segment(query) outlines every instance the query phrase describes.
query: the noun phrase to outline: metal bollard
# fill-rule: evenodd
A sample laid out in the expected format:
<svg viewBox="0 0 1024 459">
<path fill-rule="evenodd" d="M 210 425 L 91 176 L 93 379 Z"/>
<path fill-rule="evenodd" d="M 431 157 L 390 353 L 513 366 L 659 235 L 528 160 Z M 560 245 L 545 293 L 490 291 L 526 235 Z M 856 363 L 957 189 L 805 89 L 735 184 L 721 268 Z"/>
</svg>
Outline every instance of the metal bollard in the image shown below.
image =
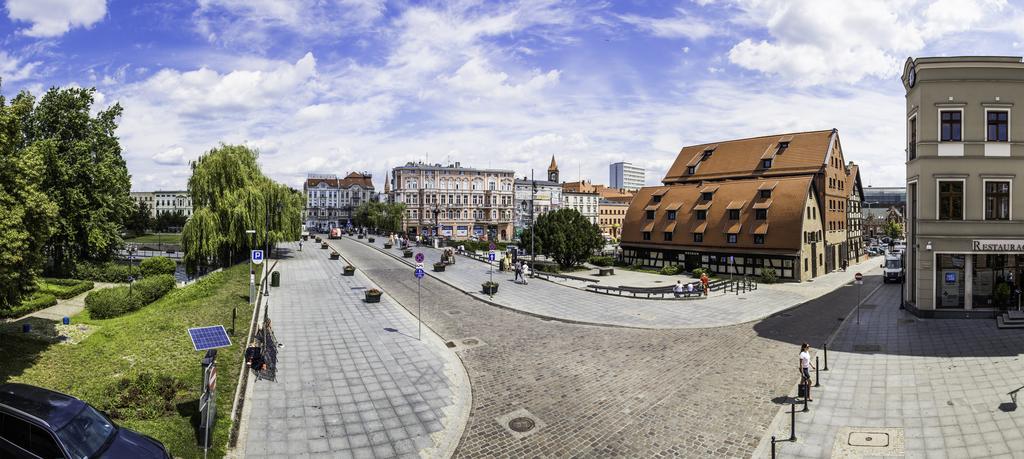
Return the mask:
<svg viewBox="0 0 1024 459">
<path fill-rule="evenodd" d="M 810 389 L 809 380 L 808 383 L 808 391 L 807 395 L 803 399 L 803 407 L 802 412 L 809 412 L 808 402 L 810 393 Z"/>
<path fill-rule="evenodd" d="M 776 459 L 776 447 L 775 445 L 776 441 L 776 437 L 773 435 L 771 438 L 771 457 L 772 459 Z"/>
<path fill-rule="evenodd" d="M 795 411 L 796 402 L 791 404 L 791 435 L 789 441 L 794 442 L 797 440 L 795 429 L 795 417 L 796 409 Z"/>
<path fill-rule="evenodd" d="M 815 382 L 814 387 L 820 387 L 819 366 L 819 357 L 815 356 L 816 361 L 815 368 Z"/>
<path fill-rule="evenodd" d="M 828 371 L 827 349 L 827 344 L 823 344 L 824 358 L 824 367 L 823 371 Z"/>
</svg>

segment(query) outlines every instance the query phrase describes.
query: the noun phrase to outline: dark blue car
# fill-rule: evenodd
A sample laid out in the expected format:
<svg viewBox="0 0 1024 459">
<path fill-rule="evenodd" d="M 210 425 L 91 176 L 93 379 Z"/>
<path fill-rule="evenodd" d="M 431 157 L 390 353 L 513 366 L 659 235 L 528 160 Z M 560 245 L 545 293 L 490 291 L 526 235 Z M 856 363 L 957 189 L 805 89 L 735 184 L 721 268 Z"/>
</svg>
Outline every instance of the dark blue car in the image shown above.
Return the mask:
<svg viewBox="0 0 1024 459">
<path fill-rule="evenodd" d="M 0 457 L 33 458 L 51 459 L 56 458 L 76 459 L 95 458 L 171 458 L 163 444 L 152 438 L 118 426 L 105 415 L 79 399 L 53 391 L 29 385 L 11 383 L 0 385 Z"/>
</svg>

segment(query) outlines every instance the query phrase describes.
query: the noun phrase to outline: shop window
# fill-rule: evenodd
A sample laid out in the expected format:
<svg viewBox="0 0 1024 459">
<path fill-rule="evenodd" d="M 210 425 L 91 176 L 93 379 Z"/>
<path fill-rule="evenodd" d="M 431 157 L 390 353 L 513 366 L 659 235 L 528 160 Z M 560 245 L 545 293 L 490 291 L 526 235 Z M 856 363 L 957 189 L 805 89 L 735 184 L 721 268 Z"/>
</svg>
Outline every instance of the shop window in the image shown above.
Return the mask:
<svg viewBox="0 0 1024 459">
<path fill-rule="evenodd" d="M 1006 181 L 985 181 L 985 220 L 1009 220 L 1010 200 L 1010 182 Z"/>
<path fill-rule="evenodd" d="M 979 254 L 973 255 L 972 298 L 972 308 L 1003 308 L 1016 307 L 1015 288 L 1019 284 L 1024 266 L 1024 255 Z"/>
<path fill-rule="evenodd" d="M 939 181 L 939 207 L 938 220 L 963 220 L 963 195 L 964 181 Z"/>
<path fill-rule="evenodd" d="M 1008 142 L 1008 121 L 1009 111 L 987 111 L 987 141 L 994 142 Z"/>
<path fill-rule="evenodd" d="M 935 274 L 936 278 L 936 308 L 963 308 L 965 304 L 964 292 L 965 288 L 965 255 L 951 254 L 938 254 L 936 258 Z"/>
</svg>

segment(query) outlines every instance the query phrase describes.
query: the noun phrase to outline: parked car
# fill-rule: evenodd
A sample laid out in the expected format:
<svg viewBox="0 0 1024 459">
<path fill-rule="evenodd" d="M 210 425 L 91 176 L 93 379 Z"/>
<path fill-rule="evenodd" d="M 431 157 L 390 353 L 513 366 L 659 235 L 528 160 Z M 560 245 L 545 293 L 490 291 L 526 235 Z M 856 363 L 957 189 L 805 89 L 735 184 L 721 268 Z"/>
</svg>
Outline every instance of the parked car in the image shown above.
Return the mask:
<svg viewBox="0 0 1024 459">
<path fill-rule="evenodd" d="M 171 455 L 162 443 L 150 437 L 118 426 L 103 413 L 74 397 L 31 385 L 8 383 L 0 386 L 0 457 L 31 458 L 68 458 L 75 459 L 98 458 L 153 458 L 170 459 Z"/>
</svg>

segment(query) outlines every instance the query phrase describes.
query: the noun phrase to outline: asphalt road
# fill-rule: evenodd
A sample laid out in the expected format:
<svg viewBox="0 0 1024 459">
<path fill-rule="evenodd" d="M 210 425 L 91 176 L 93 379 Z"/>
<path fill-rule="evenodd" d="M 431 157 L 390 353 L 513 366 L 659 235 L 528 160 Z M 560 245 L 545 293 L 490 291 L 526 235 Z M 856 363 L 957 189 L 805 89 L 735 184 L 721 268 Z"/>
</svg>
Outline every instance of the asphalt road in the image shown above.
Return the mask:
<svg viewBox="0 0 1024 459">
<path fill-rule="evenodd" d="M 779 407 L 772 400 L 791 393 L 797 381 L 798 343 L 805 341 L 819 347 L 852 309 L 857 297 L 856 287 L 849 286 L 759 322 L 709 329 L 681 330 L 643 330 L 577 325 L 523 315 L 490 306 L 427 276 L 421 282 L 423 322 L 444 338 L 459 344 L 465 338 L 475 338 L 484 344 L 458 351 L 472 382 L 473 406 L 456 457 L 589 456 L 623 456 L 750 457 Z M 351 262 L 415 315 L 418 285 L 409 267 L 358 242 L 343 239 L 335 244 Z M 538 421 L 537 427 L 517 436 L 497 420 L 524 413 Z M 881 281 L 877 276 L 867 278 L 862 288 L 865 295 Z"/>
</svg>

